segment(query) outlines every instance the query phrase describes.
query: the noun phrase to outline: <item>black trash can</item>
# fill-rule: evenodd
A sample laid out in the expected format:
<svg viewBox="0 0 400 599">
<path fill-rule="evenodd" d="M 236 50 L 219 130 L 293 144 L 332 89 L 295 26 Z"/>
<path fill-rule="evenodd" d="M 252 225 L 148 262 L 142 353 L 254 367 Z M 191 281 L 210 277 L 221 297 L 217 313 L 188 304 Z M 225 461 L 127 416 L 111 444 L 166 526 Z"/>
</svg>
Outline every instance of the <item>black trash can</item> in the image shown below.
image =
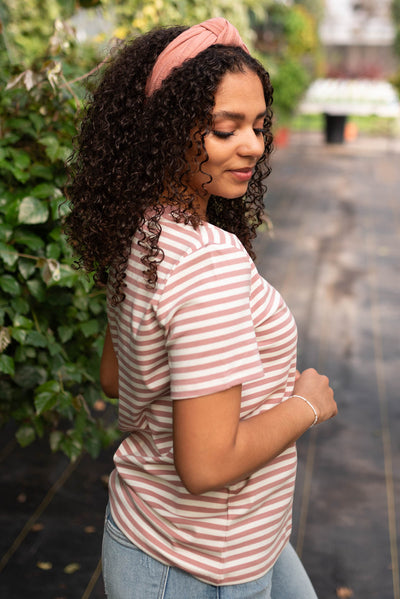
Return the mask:
<svg viewBox="0 0 400 599">
<path fill-rule="evenodd" d="M 337 115 L 325 114 L 325 131 L 326 143 L 331 144 L 340 144 L 344 143 L 344 133 L 347 116 L 341 115 Z"/>
</svg>

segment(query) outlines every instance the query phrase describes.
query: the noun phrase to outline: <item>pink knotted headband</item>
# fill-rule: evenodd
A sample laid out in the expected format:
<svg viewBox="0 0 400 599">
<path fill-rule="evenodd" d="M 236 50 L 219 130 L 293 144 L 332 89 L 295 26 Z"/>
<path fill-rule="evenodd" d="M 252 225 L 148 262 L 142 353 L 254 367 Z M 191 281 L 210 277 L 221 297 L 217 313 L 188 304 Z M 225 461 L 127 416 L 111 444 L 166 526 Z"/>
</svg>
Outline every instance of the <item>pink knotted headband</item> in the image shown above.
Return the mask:
<svg viewBox="0 0 400 599">
<path fill-rule="evenodd" d="M 182 65 L 186 60 L 194 57 L 201 52 L 212 45 L 219 44 L 235 46 L 239 46 L 249 53 L 247 48 L 241 39 L 237 29 L 224 18 L 212 18 L 188 29 L 175 38 L 163 51 L 159 56 L 154 66 L 146 85 L 146 95 L 149 96 L 161 86 L 163 81 L 167 78 L 173 69 Z"/>
</svg>

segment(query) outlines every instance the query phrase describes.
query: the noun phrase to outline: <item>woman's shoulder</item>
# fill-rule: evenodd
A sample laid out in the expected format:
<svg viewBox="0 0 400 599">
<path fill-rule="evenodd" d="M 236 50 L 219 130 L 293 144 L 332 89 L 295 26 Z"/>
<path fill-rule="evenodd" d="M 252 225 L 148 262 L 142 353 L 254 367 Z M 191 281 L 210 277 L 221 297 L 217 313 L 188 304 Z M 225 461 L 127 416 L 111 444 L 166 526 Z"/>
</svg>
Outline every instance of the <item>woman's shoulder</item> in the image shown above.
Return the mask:
<svg viewBox="0 0 400 599">
<path fill-rule="evenodd" d="M 244 247 L 237 236 L 210 223 L 204 222 L 195 228 L 192 225 L 181 222 L 177 222 L 172 218 L 168 216 L 162 219 L 162 232 L 160 238 L 160 245 L 165 253 L 179 255 L 182 257 L 201 251 L 222 251 L 231 249 L 243 255 L 244 258 L 249 259 L 248 255 Z"/>
</svg>

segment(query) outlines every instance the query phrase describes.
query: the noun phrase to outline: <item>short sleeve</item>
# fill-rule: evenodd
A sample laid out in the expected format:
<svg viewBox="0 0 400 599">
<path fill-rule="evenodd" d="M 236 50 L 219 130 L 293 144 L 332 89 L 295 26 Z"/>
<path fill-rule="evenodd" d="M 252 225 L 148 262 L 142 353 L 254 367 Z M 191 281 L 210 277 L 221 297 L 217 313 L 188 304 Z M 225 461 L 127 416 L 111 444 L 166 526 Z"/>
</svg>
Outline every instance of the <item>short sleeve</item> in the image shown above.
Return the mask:
<svg viewBox="0 0 400 599">
<path fill-rule="evenodd" d="M 170 393 L 173 400 L 192 398 L 220 391 L 259 378 L 264 374 L 258 349 L 250 305 L 252 264 L 244 248 L 218 244 L 202 247 L 182 258 L 169 276 L 158 307 L 159 320 L 165 331 L 170 373 Z"/>
</svg>

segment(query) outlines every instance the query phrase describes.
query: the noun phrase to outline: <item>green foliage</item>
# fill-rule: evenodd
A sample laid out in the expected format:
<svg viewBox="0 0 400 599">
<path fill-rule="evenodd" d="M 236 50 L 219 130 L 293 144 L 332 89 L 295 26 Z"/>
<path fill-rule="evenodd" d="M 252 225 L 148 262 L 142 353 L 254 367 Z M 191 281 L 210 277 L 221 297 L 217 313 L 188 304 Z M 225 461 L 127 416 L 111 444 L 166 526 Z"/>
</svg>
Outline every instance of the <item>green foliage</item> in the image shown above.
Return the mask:
<svg viewBox="0 0 400 599">
<path fill-rule="evenodd" d="M 276 3 L 269 10 L 266 24 L 267 28 L 272 32 L 278 52 L 287 56 L 298 58 L 317 49 L 318 39 L 315 18 L 301 5 L 288 6 Z"/>
<path fill-rule="evenodd" d="M 63 450 L 72 459 L 85 449 L 94 455 L 116 435 L 115 430 L 106 427 L 100 419 L 94 417 L 96 406 L 104 407 L 104 400 L 98 384 L 99 360 L 106 323 L 104 292 L 95 288 L 91 279 L 72 269 L 72 255 L 61 230 L 61 214 L 67 210 L 63 190 L 66 184 L 65 161 L 70 153 L 75 132 L 76 100 L 65 85 L 60 63 L 49 62 L 39 71 L 25 71 L 11 81 L 1 97 L 0 149 L 0 426 L 12 419 L 18 424 L 17 439 L 22 446 L 29 445 L 35 438 L 48 435 L 52 450 Z"/>
<path fill-rule="evenodd" d="M 400 57 L 400 0 L 392 0 L 391 9 L 393 21 L 395 29 L 395 37 L 393 46 L 396 54 Z M 395 86 L 400 95 L 400 70 L 391 77 L 391 83 Z"/>
<path fill-rule="evenodd" d="M 397 55 L 400 56 L 400 0 L 392 0 L 391 11 L 395 30 L 394 49 Z"/>
<path fill-rule="evenodd" d="M 307 10 L 306 5 L 313 5 L 313 2 L 298 2 L 290 6 L 275 1 L 261 14 L 252 13 L 252 22 L 257 35 L 256 47 L 261 54 L 261 59 L 270 73 L 274 88 L 274 109 L 277 119 L 280 124 L 290 120 L 301 97 L 317 70 L 320 45 L 317 30 L 317 18 Z"/>
<path fill-rule="evenodd" d="M 391 9 L 394 22 L 396 27 L 400 28 L 400 0 L 392 0 L 392 2 Z"/>
<path fill-rule="evenodd" d="M 316 50 L 318 43 L 318 39 L 315 20 L 305 8 L 300 5 L 295 5 L 287 13 L 284 23 L 284 29 L 287 46 L 287 52 L 292 57 L 300 57 Z"/>
<path fill-rule="evenodd" d="M 321 22 L 324 15 L 325 9 L 325 0 L 294 0 L 294 4 L 302 5 L 310 15 L 312 15 L 315 20 L 319 23 Z"/>
<path fill-rule="evenodd" d="M 55 20 L 65 18 L 74 12 L 75 5 L 74 0 L 5 0 L 0 16 L 4 26 L 4 34 L 8 41 L 10 57 L 12 63 L 29 66 L 34 58 L 42 56 L 53 30 Z"/>
<path fill-rule="evenodd" d="M 395 87 L 400 97 L 400 70 L 398 70 L 390 79 L 390 83 Z M 399 35 L 399 48 L 400 46 L 400 33 Z"/>
<path fill-rule="evenodd" d="M 224 16 L 239 29 L 244 40 L 251 45 L 254 37 L 249 20 L 249 8 L 253 7 L 255 11 L 260 4 L 259 0 L 238 0 L 233 3 L 229 0 L 215 0 L 210 3 L 203 0 L 102 0 L 101 4 L 104 16 L 110 20 L 114 20 L 116 24 L 114 35 L 120 38 L 146 32 L 156 26 L 164 26 L 180 24 L 192 25 L 207 19 L 218 16 Z M 263 0 L 262 6 L 270 4 L 270 0 Z"/>
<path fill-rule="evenodd" d="M 67 30 L 66 22 L 75 12 L 80 7 L 94 7 L 101 2 L 97 0 L 42 0 L 3 0 L 0 4 L 0 20 L 3 26 L 2 30 L 3 44 L 6 48 L 9 61 L 13 64 L 27 68 L 33 65 L 36 61 L 40 61 L 49 53 L 54 56 L 54 41 L 56 45 L 60 40 L 60 29 Z M 68 53 L 69 58 L 77 59 L 73 51 L 76 47 L 71 29 L 69 27 L 69 35 L 64 37 L 62 44 L 58 49 Z"/>
<path fill-rule="evenodd" d="M 288 57 L 283 61 L 279 62 L 271 73 L 274 89 L 274 102 L 278 115 L 278 119 L 281 124 L 291 116 L 301 97 L 307 87 L 311 82 L 311 78 L 309 74 L 299 61 L 294 58 Z"/>
<path fill-rule="evenodd" d="M 9 58 L 13 64 L 22 64 L 26 67 L 31 66 L 32 62 L 44 56 L 48 48 L 48 41 L 53 32 L 54 21 L 64 21 L 70 18 L 78 8 L 87 9 L 88 20 L 101 14 L 106 21 L 114 25 L 113 35 L 122 38 L 145 32 L 155 26 L 163 26 L 184 23 L 190 25 L 215 16 L 224 16 L 239 28 L 244 39 L 250 44 L 253 36 L 250 28 L 248 11 L 249 7 L 256 8 L 259 3 L 255 0 L 239 0 L 233 4 L 227 0 L 216 0 L 212 3 L 206 3 L 202 0 L 100 0 L 8 0 L 4 0 L 4 5 L 0 5 L 0 19 L 3 23 L 3 34 L 8 48 Z M 103 33 L 98 35 L 96 41 L 108 42 Z M 263 6 L 270 4 L 270 0 L 264 0 Z"/>
</svg>

